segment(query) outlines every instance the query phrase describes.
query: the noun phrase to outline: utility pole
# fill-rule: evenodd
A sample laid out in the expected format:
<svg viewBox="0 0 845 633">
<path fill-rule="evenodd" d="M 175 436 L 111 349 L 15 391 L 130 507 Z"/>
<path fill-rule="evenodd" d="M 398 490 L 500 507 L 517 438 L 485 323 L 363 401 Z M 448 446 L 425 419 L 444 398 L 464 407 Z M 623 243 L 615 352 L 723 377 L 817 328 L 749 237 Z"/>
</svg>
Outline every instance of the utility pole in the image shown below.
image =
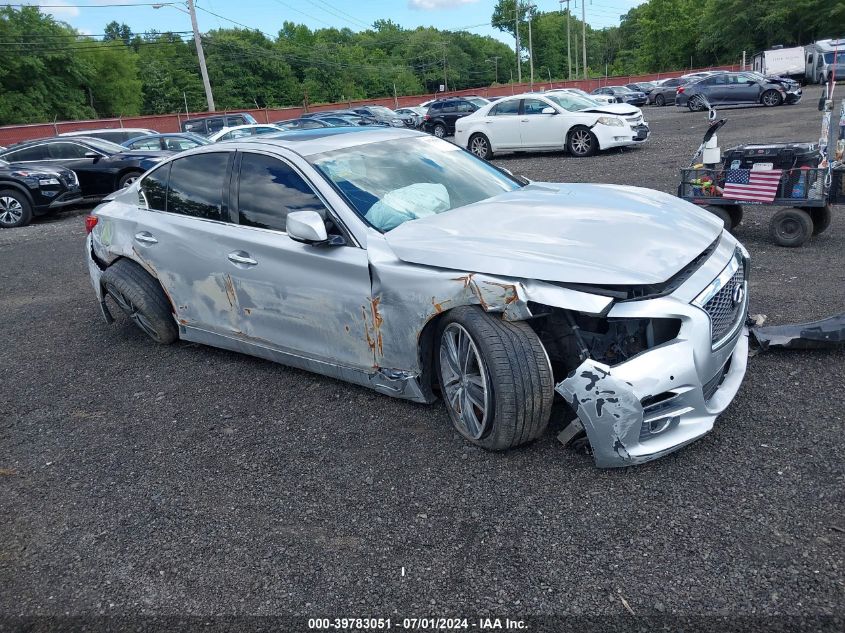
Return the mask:
<svg viewBox="0 0 845 633">
<path fill-rule="evenodd" d="M 209 112 L 215 112 L 215 106 L 211 89 L 205 58 L 198 26 L 196 14 L 193 0 L 186 0 L 186 2 L 190 15 L 195 43 L 199 61 L 201 74 L 204 86 Z"/>
<path fill-rule="evenodd" d="M 198 26 L 194 4 L 194 0 L 186 0 L 185 3 L 187 10 L 179 7 L 174 3 L 160 3 L 151 5 L 153 9 L 160 9 L 164 7 L 169 7 L 189 15 L 191 20 L 192 28 L 200 67 L 201 75 L 207 100 L 208 111 L 215 112 L 215 107 L 208 75 L 205 58 Z"/>
<path fill-rule="evenodd" d="M 515 27 L 516 49 L 517 80 L 519 84 L 522 82 L 521 75 L 521 53 L 519 29 L 520 17 L 519 13 L 520 7 L 520 0 L 515 0 Z"/>
<path fill-rule="evenodd" d="M 495 83 L 498 84 L 498 59 L 502 58 L 500 56 L 493 56 L 492 58 L 485 60 L 488 62 L 493 62 L 495 67 Z"/>
<path fill-rule="evenodd" d="M 582 0 L 582 39 L 583 61 L 583 67 L 584 79 L 588 79 L 587 70 L 587 63 L 586 40 L 586 25 L 585 10 L 586 0 Z"/>
<path fill-rule="evenodd" d="M 446 57 L 446 45 L 444 42 L 443 46 L 443 61 L 444 83 L 444 92 L 448 92 L 447 64 Z"/>
<path fill-rule="evenodd" d="M 561 12 L 563 12 L 563 5 L 565 2 L 567 6 L 566 11 L 567 39 L 567 76 L 570 81 L 572 78 L 571 50 L 570 35 L 570 9 L 569 4 L 571 0 L 559 0 L 561 7 Z"/>
<path fill-rule="evenodd" d="M 527 11 L 528 24 L 529 42 L 529 54 L 530 76 L 530 90 L 533 91 L 534 81 L 533 46 L 532 37 L 532 30 L 533 12 L 536 6 L 530 4 L 526 7 Z"/>
</svg>

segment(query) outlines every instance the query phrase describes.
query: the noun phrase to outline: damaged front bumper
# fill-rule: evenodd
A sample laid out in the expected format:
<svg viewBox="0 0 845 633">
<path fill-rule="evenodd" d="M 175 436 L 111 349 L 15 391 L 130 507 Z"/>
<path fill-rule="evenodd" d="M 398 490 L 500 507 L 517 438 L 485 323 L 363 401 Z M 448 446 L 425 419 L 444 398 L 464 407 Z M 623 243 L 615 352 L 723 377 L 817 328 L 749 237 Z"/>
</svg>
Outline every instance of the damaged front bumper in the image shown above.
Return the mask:
<svg viewBox="0 0 845 633">
<path fill-rule="evenodd" d="M 562 395 L 577 413 L 577 418 L 561 433 L 560 440 L 567 442 L 583 429 L 589 439 L 596 465 L 600 467 L 619 467 L 640 464 L 659 458 L 697 439 L 712 429 L 716 417 L 726 409 L 738 391 L 746 370 L 748 354 L 748 330 L 742 327 L 718 350 L 712 351 L 709 338 L 695 336 L 696 332 L 709 332 L 702 321 L 707 315 L 689 312 L 678 338 L 613 367 L 588 359 L 556 386 L 556 391 Z"/>
</svg>

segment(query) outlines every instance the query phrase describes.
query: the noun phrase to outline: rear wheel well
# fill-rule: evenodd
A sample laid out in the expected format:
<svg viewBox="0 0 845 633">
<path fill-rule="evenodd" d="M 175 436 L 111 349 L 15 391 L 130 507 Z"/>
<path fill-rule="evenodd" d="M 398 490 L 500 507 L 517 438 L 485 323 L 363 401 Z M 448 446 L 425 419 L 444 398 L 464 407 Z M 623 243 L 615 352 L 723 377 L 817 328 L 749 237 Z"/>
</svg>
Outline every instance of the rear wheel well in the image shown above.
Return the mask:
<svg viewBox="0 0 845 633">
<path fill-rule="evenodd" d="M 418 350 L 420 361 L 421 372 L 419 381 L 420 387 L 425 395 L 433 400 L 435 387 L 438 387 L 435 368 L 435 360 L 434 356 L 436 348 L 438 327 L 440 322 L 449 311 L 444 311 L 435 315 L 425 323 L 418 338 Z"/>
<path fill-rule="evenodd" d="M 141 261 L 135 260 L 129 257 L 121 256 L 101 267 L 103 271 L 104 271 L 113 266 L 118 262 L 124 260 L 136 265 L 143 269 L 155 282 L 162 290 L 170 307 L 171 314 L 176 314 L 174 305 L 171 297 L 152 269 L 151 269 Z M 96 261 L 101 262 L 100 258 L 96 258 Z"/>
</svg>

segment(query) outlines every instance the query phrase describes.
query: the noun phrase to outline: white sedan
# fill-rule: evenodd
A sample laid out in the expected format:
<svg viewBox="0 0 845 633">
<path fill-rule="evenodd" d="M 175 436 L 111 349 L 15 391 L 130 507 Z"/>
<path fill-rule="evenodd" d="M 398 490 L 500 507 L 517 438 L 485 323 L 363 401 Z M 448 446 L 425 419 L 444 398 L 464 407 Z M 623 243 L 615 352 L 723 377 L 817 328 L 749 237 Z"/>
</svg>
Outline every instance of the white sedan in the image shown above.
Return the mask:
<svg viewBox="0 0 845 633">
<path fill-rule="evenodd" d="M 207 138 L 212 142 L 220 142 L 258 135 L 285 131 L 285 129 L 279 126 L 271 124 L 248 124 L 230 127 L 225 127 Z"/>
<path fill-rule="evenodd" d="M 479 158 L 489 159 L 495 152 L 506 151 L 567 149 L 570 154 L 576 157 L 590 156 L 608 148 L 637 145 L 646 141 L 650 132 L 639 108 L 625 104 L 597 104 L 594 100 L 570 93 L 539 94 L 529 93 L 500 99 L 456 121 L 455 143 L 468 149 Z"/>
</svg>

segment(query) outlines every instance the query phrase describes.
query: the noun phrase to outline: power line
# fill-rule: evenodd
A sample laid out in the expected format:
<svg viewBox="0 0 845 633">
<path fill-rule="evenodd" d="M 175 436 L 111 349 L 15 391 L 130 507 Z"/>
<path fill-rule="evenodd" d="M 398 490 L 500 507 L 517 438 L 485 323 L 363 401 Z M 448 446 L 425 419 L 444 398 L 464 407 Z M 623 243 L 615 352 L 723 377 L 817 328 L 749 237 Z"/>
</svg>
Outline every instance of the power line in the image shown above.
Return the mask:
<svg viewBox="0 0 845 633">
<path fill-rule="evenodd" d="M 167 2 L 163 3 L 124 3 L 92 4 L 86 4 L 82 5 L 76 4 L 17 4 L 3 4 L 3 6 L 18 8 L 28 7 L 41 8 L 99 8 L 122 7 L 127 7 L 166 6 L 171 6 L 180 3 Z"/>
</svg>

